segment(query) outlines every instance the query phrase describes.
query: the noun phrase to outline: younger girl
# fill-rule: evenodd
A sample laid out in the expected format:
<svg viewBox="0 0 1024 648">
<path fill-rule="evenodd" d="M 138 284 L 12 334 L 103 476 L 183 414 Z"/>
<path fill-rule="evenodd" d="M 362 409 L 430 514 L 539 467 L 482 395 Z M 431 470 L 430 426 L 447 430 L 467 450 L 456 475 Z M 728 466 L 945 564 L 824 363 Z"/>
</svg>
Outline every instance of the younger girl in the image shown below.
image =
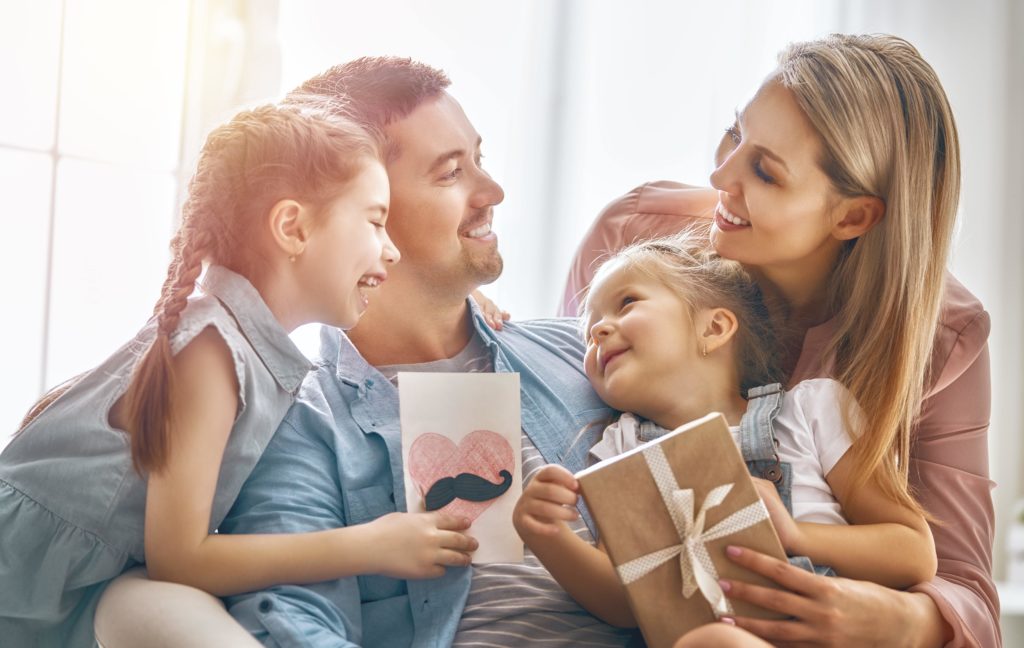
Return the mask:
<svg viewBox="0 0 1024 648">
<path fill-rule="evenodd" d="M 287 336 L 296 326 L 315 321 L 350 329 L 366 308 L 369 293 L 387 277 L 386 266 L 400 259 L 385 231 L 390 189 L 374 138 L 348 121 L 295 108 L 267 106 L 241 113 L 209 135 L 190 185 L 180 227 L 172 242 L 173 258 L 154 316 L 141 332 L 101 365 L 51 392 L 35 407 L 0 459 L 0 638 L 11 646 L 93 646 L 93 610 L 106 583 L 130 566 L 146 561 L 150 577 L 186 583 L 220 596 L 263 588 L 281 582 L 309 582 L 371 572 L 413 578 L 441 575 L 445 565 L 466 565 L 476 542 L 460 532 L 468 522 L 434 514 L 394 514 L 362 526 L 289 536 L 225 536 L 215 532 L 297 393 L 310 365 Z M 189 299 L 206 263 L 200 295 Z"/>
<path fill-rule="evenodd" d="M 783 397 L 777 387 L 755 387 L 772 381 L 778 373 L 769 350 L 776 347 L 758 290 L 740 265 L 707 252 L 707 240 L 692 233 L 631 245 L 602 266 L 591 285 L 582 316 L 587 346 L 585 369 L 596 391 L 607 403 L 624 413 L 591 451 L 598 459 L 613 456 L 713 411 L 722 412 L 756 477 L 772 477 L 774 482 L 755 479 L 787 554 L 807 556 L 816 564 L 830 566 L 841 575 L 870 580 L 894 587 L 904 587 L 932 578 L 937 567 L 930 531 L 923 517 L 886 496 L 872 479 L 856 488 L 848 451 L 858 433 L 857 421 L 843 421 L 841 402 L 848 396 L 839 383 L 825 378 L 801 382 Z M 554 465 L 543 468 L 526 488 L 514 512 L 515 526 L 523 539 L 569 593 L 595 615 L 614 625 L 635 625 L 621 584 L 607 555 L 569 532 L 564 521 L 576 518 L 577 482 L 566 469 Z M 792 492 L 792 516 L 782 501 Z"/>
</svg>

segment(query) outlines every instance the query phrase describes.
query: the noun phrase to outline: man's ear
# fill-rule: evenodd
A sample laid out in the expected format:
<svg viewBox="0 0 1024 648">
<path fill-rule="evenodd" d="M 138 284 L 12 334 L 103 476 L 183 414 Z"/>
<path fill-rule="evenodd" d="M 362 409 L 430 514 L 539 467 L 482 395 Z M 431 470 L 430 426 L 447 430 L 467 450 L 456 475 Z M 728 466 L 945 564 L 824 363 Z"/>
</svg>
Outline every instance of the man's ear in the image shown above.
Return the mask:
<svg viewBox="0 0 1024 648">
<path fill-rule="evenodd" d="M 836 239 L 845 241 L 858 238 L 870 230 L 884 218 L 886 206 L 883 200 L 874 196 L 858 196 L 843 199 L 837 209 L 839 209 L 838 218 L 832 230 L 832 234 Z"/>
<path fill-rule="evenodd" d="M 276 247 L 290 257 L 297 257 L 303 253 L 308 239 L 311 221 L 309 210 L 300 203 L 292 199 L 282 199 L 273 205 L 269 211 L 268 218 L 272 240 Z"/>
<path fill-rule="evenodd" d="M 709 308 L 699 312 L 697 316 L 697 324 L 699 351 L 702 355 L 707 355 L 727 344 L 738 330 L 738 320 L 733 312 L 725 308 Z"/>
</svg>

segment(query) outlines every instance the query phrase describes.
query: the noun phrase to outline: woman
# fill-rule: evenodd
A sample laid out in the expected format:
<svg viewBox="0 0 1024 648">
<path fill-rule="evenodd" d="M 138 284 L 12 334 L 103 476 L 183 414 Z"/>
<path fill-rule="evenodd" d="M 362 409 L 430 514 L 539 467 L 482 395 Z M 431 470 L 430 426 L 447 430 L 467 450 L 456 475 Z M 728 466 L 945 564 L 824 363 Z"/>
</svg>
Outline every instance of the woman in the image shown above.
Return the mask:
<svg viewBox="0 0 1024 648">
<path fill-rule="evenodd" d="M 959 192 L 959 153 L 956 129 L 948 101 L 933 70 L 909 43 L 891 36 L 837 36 L 791 46 L 780 55 L 779 65 L 728 129 L 717 152 L 711 190 L 666 183 L 648 184 L 615 201 L 600 215 L 578 251 L 566 290 L 563 314 L 575 314 L 577 296 L 592 277 L 594 260 L 640 238 L 671 233 L 699 218 L 712 219 L 712 244 L 721 255 L 745 263 L 773 304 L 773 316 L 787 336 L 786 350 L 789 385 L 826 374 L 842 382 L 865 409 L 868 433 L 887 440 L 885 454 L 858 452 L 858 466 L 877 469 L 880 485 L 899 500 L 924 509 L 931 518 L 939 565 L 937 578 L 901 592 L 858 581 L 817 577 L 745 550 L 732 559 L 777 581 L 794 595 L 785 597 L 744 583 L 727 583 L 729 597 L 748 600 L 795 617 L 787 621 L 729 620 L 772 643 L 803 642 L 833 645 L 999 645 L 998 604 L 991 576 L 992 511 L 986 437 L 989 415 L 988 316 L 977 299 L 945 272 Z"/>
</svg>

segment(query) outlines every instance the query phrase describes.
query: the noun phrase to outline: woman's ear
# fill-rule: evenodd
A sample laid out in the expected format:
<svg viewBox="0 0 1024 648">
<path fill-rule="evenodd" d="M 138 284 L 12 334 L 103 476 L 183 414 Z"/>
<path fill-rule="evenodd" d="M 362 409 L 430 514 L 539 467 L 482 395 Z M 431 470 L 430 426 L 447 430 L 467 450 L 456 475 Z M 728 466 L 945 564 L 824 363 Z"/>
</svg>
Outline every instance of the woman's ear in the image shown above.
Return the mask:
<svg viewBox="0 0 1024 648">
<path fill-rule="evenodd" d="M 311 222 L 311 215 L 308 209 L 300 203 L 292 199 L 282 199 L 273 205 L 269 211 L 268 218 L 272 240 L 275 246 L 291 258 L 301 255 L 306 246 L 309 234 Z"/>
<path fill-rule="evenodd" d="M 699 351 L 702 355 L 707 355 L 727 344 L 735 334 L 738 329 L 738 322 L 734 313 L 726 308 L 708 308 L 699 312 L 697 318 L 697 324 Z"/>
<path fill-rule="evenodd" d="M 886 206 L 883 200 L 874 196 L 858 196 L 850 198 L 845 198 L 840 202 L 838 214 L 839 218 L 833 227 L 832 234 L 836 239 L 845 241 L 855 239 L 869 231 L 883 219 L 886 210 Z"/>
</svg>

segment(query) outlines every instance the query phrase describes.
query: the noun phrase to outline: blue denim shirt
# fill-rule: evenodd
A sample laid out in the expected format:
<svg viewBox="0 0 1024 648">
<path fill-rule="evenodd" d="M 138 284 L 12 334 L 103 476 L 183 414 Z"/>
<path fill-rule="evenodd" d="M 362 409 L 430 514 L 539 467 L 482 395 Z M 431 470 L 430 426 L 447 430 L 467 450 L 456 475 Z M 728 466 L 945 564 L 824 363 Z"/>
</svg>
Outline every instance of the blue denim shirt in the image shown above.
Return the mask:
<svg viewBox="0 0 1024 648">
<path fill-rule="evenodd" d="M 405 508 L 398 390 L 374 368 L 366 363 L 340 330 L 323 328 L 320 362 L 300 391 L 299 395 L 250 477 L 220 530 L 233 533 L 304 532 L 360 524 Z M 230 613 L 267 646 L 445 646 L 453 640 L 470 585 L 471 568 L 449 568 L 445 576 L 430 580 L 402 580 L 370 575 L 301 586 L 280 586 L 228 599 Z M 506 324 L 500 333 L 490 329 L 471 300 L 473 326 L 492 354 L 495 371 L 520 373 L 522 428 L 549 463 L 561 463 L 574 472 L 585 467 L 587 453 L 601 427 L 588 425 L 613 414 L 592 390 L 582 369 L 584 348 L 574 319 L 555 319 Z M 588 512 L 581 511 L 593 531 Z"/>
</svg>

